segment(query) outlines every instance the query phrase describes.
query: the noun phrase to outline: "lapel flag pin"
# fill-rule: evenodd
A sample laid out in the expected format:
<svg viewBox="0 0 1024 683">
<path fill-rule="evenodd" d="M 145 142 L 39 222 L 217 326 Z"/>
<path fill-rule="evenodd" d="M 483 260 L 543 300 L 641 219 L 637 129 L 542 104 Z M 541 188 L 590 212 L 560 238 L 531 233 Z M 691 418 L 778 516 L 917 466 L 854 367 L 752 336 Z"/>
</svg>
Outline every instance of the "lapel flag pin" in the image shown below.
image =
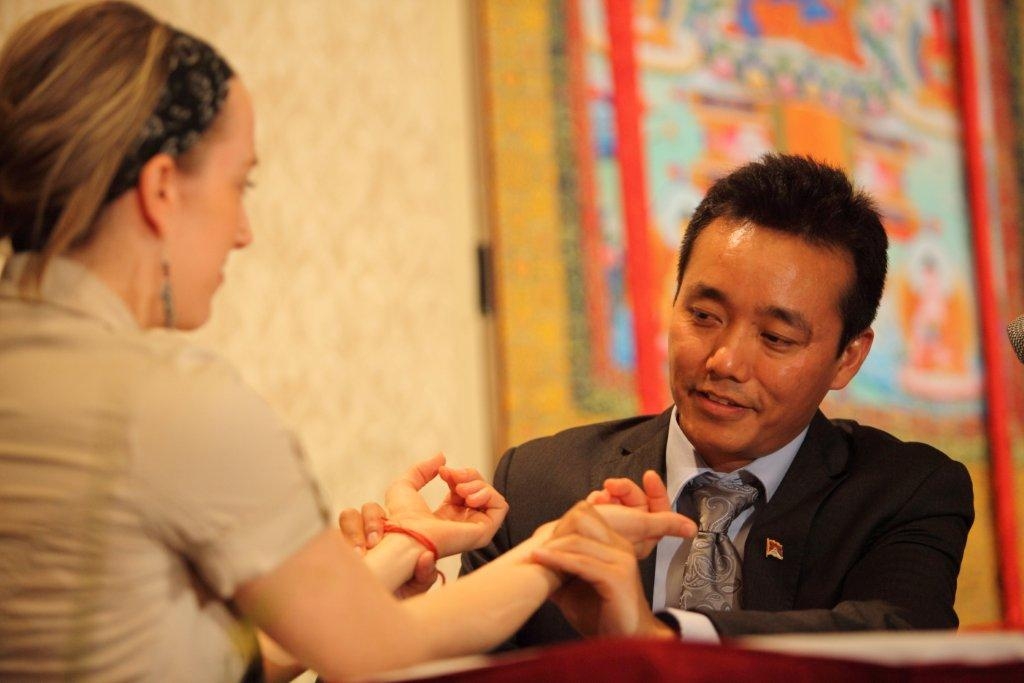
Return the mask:
<svg viewBox="0 0 1024 683">
<path fill-rule="evenodd" d="M 776 540 L 767 537 L 766 544 L 765 557 L 771 557 L 779 560 L 783 560 L 783 544 Z"/>
</svg>

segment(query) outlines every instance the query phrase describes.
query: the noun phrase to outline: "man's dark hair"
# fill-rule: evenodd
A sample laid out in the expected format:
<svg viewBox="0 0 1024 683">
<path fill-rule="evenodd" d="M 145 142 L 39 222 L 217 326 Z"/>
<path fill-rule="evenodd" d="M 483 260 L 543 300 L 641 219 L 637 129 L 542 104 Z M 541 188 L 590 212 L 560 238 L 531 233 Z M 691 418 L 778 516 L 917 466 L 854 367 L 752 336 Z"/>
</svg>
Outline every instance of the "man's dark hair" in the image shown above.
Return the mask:
<svg viewBox="0 0 1024 683">
<path fill-rule="evenodd" d="M 873 201 L 866 193 L 856 190 L 842 170 L 805 156 L 770 153 L 731 172 L 714 183 L 696 209 L 681 242 L 677 274 L 677 294 L 696 239 L 709 224 L 720 217 L 738 225 L 745 222 L 801 237 L 812 245 L 830 248 L 849 254 L 853 262 L 855 277 L 839 304 L 843 324 L 838 353 L 858 334 L 869 327 L 876 316 L 886 277 L 888 239 Z"/>
</svg>

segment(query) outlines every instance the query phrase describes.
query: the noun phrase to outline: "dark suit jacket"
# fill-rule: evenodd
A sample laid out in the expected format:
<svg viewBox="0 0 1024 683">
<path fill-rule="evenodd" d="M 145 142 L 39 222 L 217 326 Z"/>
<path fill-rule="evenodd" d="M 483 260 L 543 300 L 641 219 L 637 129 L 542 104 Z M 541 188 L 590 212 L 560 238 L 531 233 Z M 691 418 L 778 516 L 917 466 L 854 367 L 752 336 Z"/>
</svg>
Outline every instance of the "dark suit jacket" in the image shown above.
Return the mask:
<svg viewBox="0 0 1024 683">
<path fill-rule="evenodd" d="M 819 412 L 813 419 L 807 437 L 770 502 L 757 504 L 744 550 L 742 610 L 706 613 L 722 636 L 768 633 L 914 628 L 925 629 L 955 628 L 958 622 L 953 606 L 957 580 L 968 531 L 973 521 L 973 493 L 966 467 L 927 445 L 901 441 L 881 431 L 848 421 L 830 421 Z M 657 416 L 640 417 L 575 428 L 510 449 L 499 462 L 494 482 L 510 503 L 508 516 L 489 547 L 463 555 L 463 570 L 468 572 L 529 537 L 536 527 L 559 516 L 610 477 L 628 477 L 638 482 L 647 468 L 665 474 L 665 452 L 671 410 Z M 528 621 L 513 640 L 520 647 L 579 637 L 549 602 Z M 653 592 L 654 554 L 639 564 L 648 600 Z M 765 556 L 768 538 L 782 542 L 784 560 Z"/>
</svg>

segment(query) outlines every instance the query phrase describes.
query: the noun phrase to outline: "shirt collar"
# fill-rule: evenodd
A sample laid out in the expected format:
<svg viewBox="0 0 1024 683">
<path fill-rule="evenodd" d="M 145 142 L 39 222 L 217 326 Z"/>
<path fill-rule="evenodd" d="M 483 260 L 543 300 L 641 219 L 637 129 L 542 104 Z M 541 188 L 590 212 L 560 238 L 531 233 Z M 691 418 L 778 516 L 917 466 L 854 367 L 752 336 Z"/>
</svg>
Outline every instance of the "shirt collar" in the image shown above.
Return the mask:
<svg viewBox="0 0 1024 683">
<path fill-rule="evenodd" d="M 98 320 L 114 331 L 139 330 L 138 323 L 124 301 L 81 263 L 65 257 L 55 256 L 48 262 L 37 296 L 29 293 L 29 299 L 67 310 L 73 313 Z M 7 260 L 0 275 L 0 298 L 21 298 L 20 285 L 21 277 L 31 259 L 39 255 L 31 252 L 22 252 L 11 255 Z"/>
<path fill-rule="evenodd" d="M 666 449 L 666 485 L 674 504 L 683 488 L 694 477 L 711 470 L 696 453 L 679 426 L 677 419 L 677 408 L 673 407 L 671 414 Z M 769 501 L 779 486 L 808 432 L 809 424 L 792 441 L 773 453 L 757 458 L 742 469 L 757 477 L 764 489 L 764 501 Z"/>
</svg>

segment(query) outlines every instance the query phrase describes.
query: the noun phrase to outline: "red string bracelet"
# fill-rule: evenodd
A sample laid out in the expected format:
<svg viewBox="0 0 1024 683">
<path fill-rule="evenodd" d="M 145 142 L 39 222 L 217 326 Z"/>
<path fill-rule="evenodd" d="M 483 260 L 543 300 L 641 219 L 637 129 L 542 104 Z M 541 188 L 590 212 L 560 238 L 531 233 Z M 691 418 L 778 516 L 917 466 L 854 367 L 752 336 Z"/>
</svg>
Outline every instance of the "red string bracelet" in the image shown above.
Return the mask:
<svg viewBox="0 0 1024 683">
<path fill-rule="evenodd" d="M 435 544 L 427 537 L 423 534 L 414 530 L 393 524 L 384 519 L 383 526 L 383 533 L 395 532 L 409 536 L 425 547 L 430 552 L 433 554 L 435 562 L 440 558 L 439 553 Z M 441 580 L 442 585 L 446 585 L 446 578 L 443 572 L 435 568 Z"/>
</svg>

